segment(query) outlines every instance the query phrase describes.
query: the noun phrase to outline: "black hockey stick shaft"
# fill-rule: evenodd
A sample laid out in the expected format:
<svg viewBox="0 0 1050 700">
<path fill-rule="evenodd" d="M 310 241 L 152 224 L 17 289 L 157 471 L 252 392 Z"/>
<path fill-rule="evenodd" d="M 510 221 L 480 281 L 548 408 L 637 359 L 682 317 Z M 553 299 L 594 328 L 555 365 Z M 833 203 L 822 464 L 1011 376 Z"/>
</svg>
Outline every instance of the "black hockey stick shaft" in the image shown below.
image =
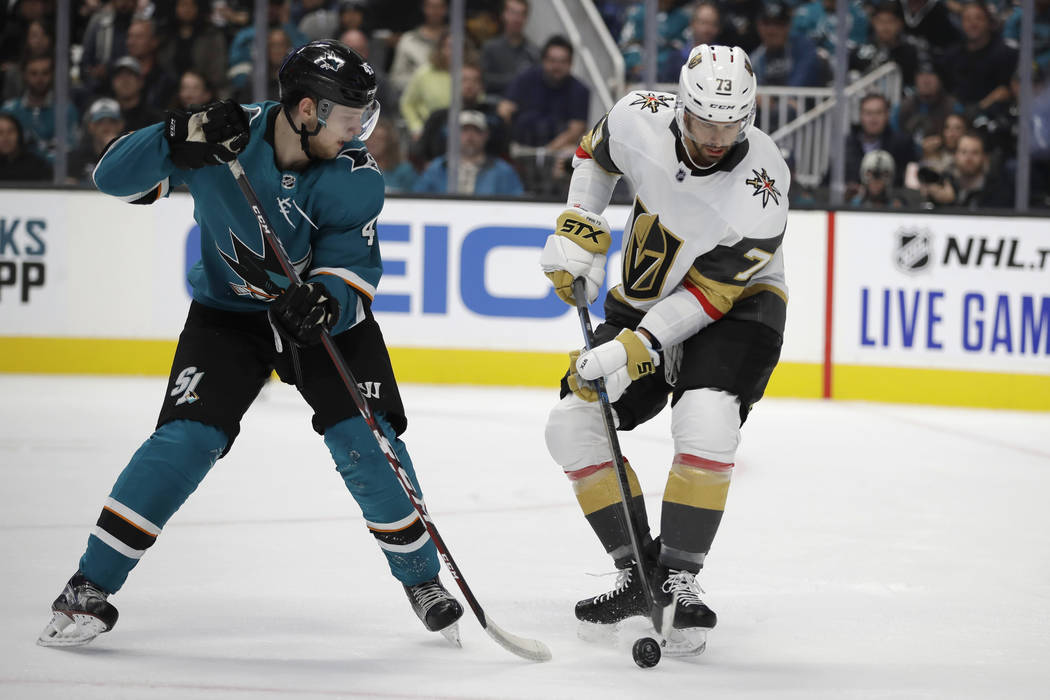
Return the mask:
<svg viewBox="0 0 1050 700">
<path fill-rule="evenodd" d="M 533 660 L 548 660 L 551 653 L 541 641 L 518 638 L 501 630 L 489 619 L 462 575 L 448 548 L 433 522 L 424 501 L 413 485 L 407 473 L 386 437 L 381 430 L 348 365 L 328 332 L 322 329 L 321 341 L 360 414 L 371 430 L 378 444 L 434 543 L 451 576 L 457 583 L 469 605 L 483 628 L 503 646 L 514 653 Z M 245 172 L 238 160 L 234 159 L 228 166 L 256 218 L 264 239 L 273 251 L 285 276 L 295 285 L 301 284 L 302 280 L 283 244 L 273 229 Z M 529 643 L 529 649 L 515 649 L 515 643 Z M 499 635 L 511 638 L 504 640 Z"/>
<path fill-rule="evenodd" d="M 662 634 L 662 614 L 655 601 L 650 581 L 645 567 L 643 553 L 638 531 L 639 517 L 630 492 L 630 485 L 625 463 L 616 431 L 611 402 L 608 395 L 604 378 L 600 377 L 592 382 L 595 386 L 603 418 L 604 426 L 613 459 L 614 468 L 621 497 L 625 525 L 634 557 L 637 572 L 655 631 Z M 585 348 L 590 351 L 593 347 L 594 337 L 587 302 L 585 282 L 584 278 L 576 278 L 573 283 L 573 292 L 584 339 Z"/>
</svg>

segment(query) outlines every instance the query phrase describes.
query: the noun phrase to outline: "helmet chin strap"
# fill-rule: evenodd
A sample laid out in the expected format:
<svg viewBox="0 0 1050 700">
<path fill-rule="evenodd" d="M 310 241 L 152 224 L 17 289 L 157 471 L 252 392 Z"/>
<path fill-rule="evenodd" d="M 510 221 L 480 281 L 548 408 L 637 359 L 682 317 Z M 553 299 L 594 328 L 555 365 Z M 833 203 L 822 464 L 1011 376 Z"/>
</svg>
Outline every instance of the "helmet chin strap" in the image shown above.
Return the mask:
<svg viewBox="0 0 1050 700">
<path fill-rule="evenodd" d="M 297 127 L 292 120 L 288 109 L 281 109 L 293 131 L 299 135 L 301 148 L 305 155 L 312 160 L 314 159 L 309 147 L 309 137 L 317 135 L 326 124 L 326 118 L 331 113 L 333 105 L 329 100 L 322 99 L 317 101 L 318 111 L 318 120 L 317 125 L 312 131 L 308 131 L 305 126 Z"/>
</svg>

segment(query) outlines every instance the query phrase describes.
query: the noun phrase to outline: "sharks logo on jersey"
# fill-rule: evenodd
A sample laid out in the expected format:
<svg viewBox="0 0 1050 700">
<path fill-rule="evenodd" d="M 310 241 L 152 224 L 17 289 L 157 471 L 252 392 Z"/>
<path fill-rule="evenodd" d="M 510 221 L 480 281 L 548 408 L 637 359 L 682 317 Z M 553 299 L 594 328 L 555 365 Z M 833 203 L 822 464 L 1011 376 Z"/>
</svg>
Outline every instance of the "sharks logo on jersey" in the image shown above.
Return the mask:
<svg viewBox="0 0 1050 700">
<path fill-rule="evenodd" d="M 364 168 L 375 170 L 377 172 L 381 172 L 379 167 L 373 156 L 368 152 L 366 148 L 349 148 L 340 152 L 338 159 L 345 159 L 351 161 L 351 172 Z"/>
<path fill-rule="evenodd" d="M 271 253 L 269 246 L 264 244 L 262 256 L 238 238 L 232 229 L 228 229 L 233 251 L 232 256 L 221 249 L 216 241 L 216 249 L 233 272 L 242 279 L 243 285 L 231 282 L 230 286 L 236 294 L 263 301 L 271 301 L 282 292 L 288 283 L 277 259 Z M 300 273 L 309 266 L 312 250 L 301 259 L 292 263 L 296 270 Z"/>
</svg>

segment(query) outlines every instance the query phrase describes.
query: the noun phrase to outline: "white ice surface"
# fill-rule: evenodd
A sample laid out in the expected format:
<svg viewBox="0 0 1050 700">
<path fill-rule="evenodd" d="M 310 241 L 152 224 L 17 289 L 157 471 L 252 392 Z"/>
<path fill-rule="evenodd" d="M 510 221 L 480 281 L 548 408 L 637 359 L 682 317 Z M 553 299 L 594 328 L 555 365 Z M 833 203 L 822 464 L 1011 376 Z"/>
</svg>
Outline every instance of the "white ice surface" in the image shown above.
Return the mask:
<svg viewBox="0 0 1050 700">
<path fill-rule="evenodd" d="M 567 481 L 546 455 L 542 434 L 552 391 L 403 386 L 411 420 L 407 440 L 437 526 L 485 610 L 506 630 L 546 641 L 554 661 L 538 665 L 513 657 L 486 637 L 468 610 L 461 624 L 463 650 L 422 629 L 392 577 L 293 389 L 269 387 L 247 416 L 237 444 L 172 520 L 113 601 L 122 613 L 117 627 L 80 651 L 35 647 L 52 599 L 72 572 L 114 477 L 152 428 L 165 382 L 155 379 L 0 376 L 0 699 L 421 698 L 1049 698 L 1050 679 L 1050 415 L 766 399 L 748 420 L 725 518 L 701 580 L 720 619 L 704 655 L 692 660 L 666 659 L 652 671 L 635 668 L 627 650 L 578 641 L 572 611 L 575 600 L 611 587 L 610 565 L 578 510 Z M 622 439 L 655 514 L 671 453 L 665 415 Z"/>
</svg>

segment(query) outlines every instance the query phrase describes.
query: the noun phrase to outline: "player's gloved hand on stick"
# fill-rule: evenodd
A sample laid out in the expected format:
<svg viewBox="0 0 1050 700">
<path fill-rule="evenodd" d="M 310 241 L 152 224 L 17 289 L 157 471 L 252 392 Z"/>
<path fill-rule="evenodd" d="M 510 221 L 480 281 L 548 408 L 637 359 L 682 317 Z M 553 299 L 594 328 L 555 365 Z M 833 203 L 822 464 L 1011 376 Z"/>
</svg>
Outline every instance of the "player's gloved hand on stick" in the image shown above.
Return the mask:
<svg viewBox="0 0 1050 700">
<path fill-rule="evenodd" d="M 175 166 L 181 169 L 195 169 L 210 165 L 224 164 L 233 160 L 246 148 L 250 138 L 250 125 L 243 109 L 234 99 L 209 103 L 203 106 L 192 106 L 187 110 L 177 109 L 166 112 L 165 135 L 170 147 L 170 157 Z"/>
<path fill-rule="evenodd" d="M 572 284 L 577 277 L 586 279 L 587 303 L 593 302 L 597 297 L 604 278 L 607 255 L 611 239 L 609 226 L 604 217 L 577 207 L 564 210 L 558 217 L 554 233 L 548 237 L 540 259 L 541 269 L 550 278 L 559 297 L 571 306 L 575 306 Z"/>
<path fill-rule="evenodd" d="M 583 351 L 576 350 L 569 353 L 570 362 L 569 373 L 567 379 L 568 386 L 572 392 L 585 401 L 595 403 L 598 399 L 598 393 L 596 381 L 586 380 L 581 377 L 577 370 L 577 360 Z M 606 378 L 606 391 L 611 402 L 618 400 L 626 390 L 631 381 L 626 372 L 618 372 Z"/>
<path fill-rule="evenodd" d="M 338 319 L 339 311 L 338 302 L 330 296 L 326 287 L 320 283 L 306 283 L 290 286 L 272 302 L 268 310 L 270 320 L 298 345 L 303 346 L 315 345 L 320 342 L 322 331 L 329 331 Z"/>
<path fill-rule="evenodd" d="M 581 379 L 592 381 L 600 377 L 605 377 L 607 391 L 610 401 L 616 401 L 633 381 L 654 373 L 660 362 L 659 354 L 646 335 L 625 328 L 612 340 L 581 353 L 576 361 L 576 371 Z"/>
</svg>

